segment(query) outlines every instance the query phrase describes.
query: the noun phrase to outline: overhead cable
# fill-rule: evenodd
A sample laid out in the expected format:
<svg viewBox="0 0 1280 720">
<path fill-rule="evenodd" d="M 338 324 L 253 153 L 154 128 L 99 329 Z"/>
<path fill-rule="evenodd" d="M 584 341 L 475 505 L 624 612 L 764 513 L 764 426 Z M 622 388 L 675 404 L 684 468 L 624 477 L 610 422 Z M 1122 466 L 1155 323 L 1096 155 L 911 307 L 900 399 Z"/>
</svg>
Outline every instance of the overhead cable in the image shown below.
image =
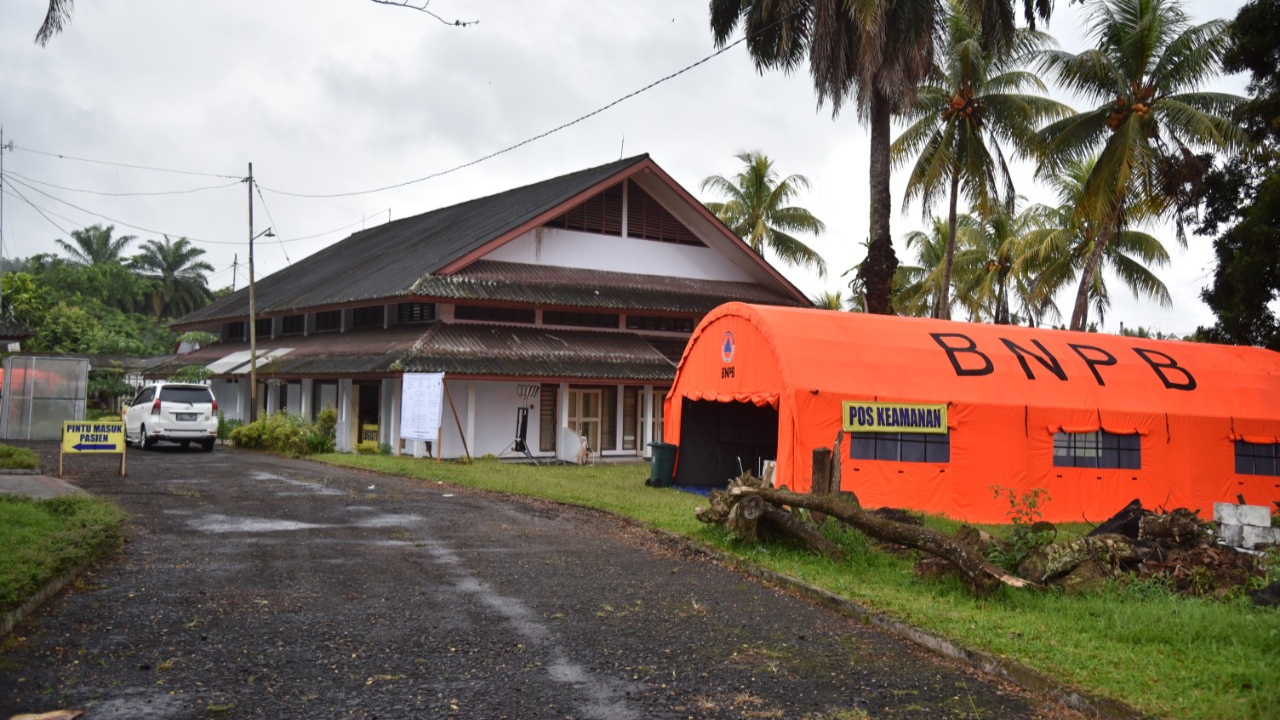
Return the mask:
<svg viewBox="0 0 1280 720">
<path fill-rule="evenodd" d="M 222 178 L 243 181 L 243 176 L 239 175 L 209 173 L 156 167 L 106 161 L 79 157 L 63 154 L 44 151 L 14 145 L 10 149 L 62 159 L 111 166 L 150 171 L 198 176 Z"/>
</svg>

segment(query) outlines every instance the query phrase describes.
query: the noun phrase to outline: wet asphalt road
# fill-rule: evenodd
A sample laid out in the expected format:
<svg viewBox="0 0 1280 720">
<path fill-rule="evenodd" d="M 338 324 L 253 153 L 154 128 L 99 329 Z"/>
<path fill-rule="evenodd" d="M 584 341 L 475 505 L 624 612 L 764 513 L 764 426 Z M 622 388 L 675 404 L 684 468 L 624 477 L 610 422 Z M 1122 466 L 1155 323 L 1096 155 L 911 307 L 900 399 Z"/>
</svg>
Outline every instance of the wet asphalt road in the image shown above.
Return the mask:
<svg viewBox="0 0 1280 720">
<path fill-rule="evenodd" d="M 117 558 L 88 574 L 74 591 L 52 602 L 16 631 L 0 652 L 0 716 L 70 707 L 85 708 L 84 720 L 232 718 L 575 718 L 609 720 L 652 718 L 855 718 L 964 718 L 1071 717 L 1070 713 L 982 676 L 951 666 L 891 636 L 749 580 L 699 555 L 598 513 L 224 449 L 209 454 L 164 448 L 157 452 L 130 452 L 128 478 L 118 478 L 102 458 L 78 458 L 67 479 L 87 490 L 113 498 L 132 514 L 130 540 Z"/>
</svg>

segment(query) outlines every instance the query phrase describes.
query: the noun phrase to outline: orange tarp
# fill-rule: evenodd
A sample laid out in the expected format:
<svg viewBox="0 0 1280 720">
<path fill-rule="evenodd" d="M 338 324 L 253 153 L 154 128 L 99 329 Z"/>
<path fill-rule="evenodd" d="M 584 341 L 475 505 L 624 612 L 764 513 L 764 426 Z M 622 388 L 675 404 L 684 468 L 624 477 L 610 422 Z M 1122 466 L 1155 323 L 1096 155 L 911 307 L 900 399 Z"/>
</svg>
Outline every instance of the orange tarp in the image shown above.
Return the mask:
<svg viewBox="0 0 1280 720">
<path fill-rule="evenodd" d="M 1213 501 L 1235 501 L 1239 493 L 1251 504 L 1268 505 L 1280 499 L 1280 477 L 1235 474 L 1235 440 L 1275 444 L 1280 436 L 1280 354 L 1262 349 L 1028 328 L 729 303 L 708 314 L 691 337 L 667 400 L 665 440 L 681 442 L 681 400 L 740 401 L 776 407 L 779 417 L 777 484 L 806 492 L 810 486 L 812 449 L 831 446 L 841 425 L 845 400 L 946 405 L 951 461 L 943 463 L 851 459 L 847 436 L 840 455 L 843 489 L 854 491 L 865 505 L 912 508 L 975 522 L 1006 522 L 1007 502 L 995 499 L 992 487 L 1047 490 L 1051 500 L 1043 507 L 1045 519 L 1057 521 L 1103 520 L 1137 497 L 1148 507 L 1186 507 L 1211 516 Z M 1140 468 L 1133 470 L 1054 467 L 1054 433 L 1099 431 L 1140 436 Z"/>
</svg>

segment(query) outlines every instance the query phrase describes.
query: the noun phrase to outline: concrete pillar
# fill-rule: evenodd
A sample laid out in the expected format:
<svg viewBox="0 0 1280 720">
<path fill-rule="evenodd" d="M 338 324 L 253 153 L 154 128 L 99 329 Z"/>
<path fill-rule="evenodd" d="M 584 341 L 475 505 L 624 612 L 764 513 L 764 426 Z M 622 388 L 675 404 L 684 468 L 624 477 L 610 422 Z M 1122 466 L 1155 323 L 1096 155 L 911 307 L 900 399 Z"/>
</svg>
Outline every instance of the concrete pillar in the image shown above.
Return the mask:
<svg viewBox="0 0 1280 720">
<path fill-rule="evenodd" d="M 643 389 L 641 402 L 642 408 L 642 435 L 641 454 L 648 459 L 651 455 L 651 449 L 648 444 L 654 441 L 654 424 L 653 407 L 654 397 L 653 386 L 647 384 Z"/>
<path fill-rule="evenodd" d="M 300 384 L 301 390 L 301 414 L 305 419 L 314 420 L 317 410 L 313 405 L 314 383 L 313 379 L 303 379 Z"/>
<path fill-rule="evenodd" d="M 397 452 L 401 442 L 400 437 L 401 404 L 402 398 L 402 378 L 393 378 L 382 381 L 387 391 L 385 395 L 385 406 L 388 410 L 388 421 L 384 424 L 388 430 L 387 441 L 392 447 L 393 453 Z"/>
<path fill-rule="evenodd" d="M 338 421 L 335 430 L 335 449 L 340 452 L 350 452 L 354 450 L 351 440 L 357 408 L 353 407 L 353 382 L 349 379 L 339 379 L 338 384 L 338 399 L 337 403 Z"/>
</svg>

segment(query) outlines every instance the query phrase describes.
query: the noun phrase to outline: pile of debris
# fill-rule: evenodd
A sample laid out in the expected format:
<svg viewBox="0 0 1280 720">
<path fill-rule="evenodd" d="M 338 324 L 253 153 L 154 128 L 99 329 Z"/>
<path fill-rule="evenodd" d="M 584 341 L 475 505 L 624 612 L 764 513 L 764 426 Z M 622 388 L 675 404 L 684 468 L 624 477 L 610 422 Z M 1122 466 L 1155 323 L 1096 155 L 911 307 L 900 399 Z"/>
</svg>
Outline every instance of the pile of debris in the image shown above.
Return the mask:
<svg viewBox="0 0 1280 720">
<path fill-rule="evenodd" d="M 842 550 L 818 531 L 828 516 L 857 529 L 872 539 L 926 553 L 916 570 L 923 575 L 956 574 L 977 594 L 988 593 L 998 586 L 1058 586 L 1072 592 L 1094 592 L 1114 578 L 1129 581 L 1153 580 L 1172 591 L 1193 596 L 1220 597 L 1251 589 L 1256 604 L 1280 605 L 1280 584 L 1264 585 L 1267 575 L 1263 548 L 1241 549 L 1223 543 L 1218 524 L 1201 520 L 1197 513 L 1183 508 L 1158 512 L 1145 509 L 1137 499 L 1083 538 L 1053 543 L 1056 530 L 1049 522 L 1026 527 L 1038 541 L 1028 549 L 965 525 L 954 537 L 923 526 L 911 514 L 865 510 L 852 492 L 830 492 L 829 488 L 839 488 L 839 463 L 831 463 L 831 450 L 814 452 L 814 494 L 801 494 L 770 487 L 770 483 L 746 474 L 730 482 L 726 490 L 712 492 L 710 506 L 695 510 L 700 521 L 724 526 L 732 534 L 752 542 L 769 535 L 789 537 L 832 559 L 842 559 Z"/>
</svg>

